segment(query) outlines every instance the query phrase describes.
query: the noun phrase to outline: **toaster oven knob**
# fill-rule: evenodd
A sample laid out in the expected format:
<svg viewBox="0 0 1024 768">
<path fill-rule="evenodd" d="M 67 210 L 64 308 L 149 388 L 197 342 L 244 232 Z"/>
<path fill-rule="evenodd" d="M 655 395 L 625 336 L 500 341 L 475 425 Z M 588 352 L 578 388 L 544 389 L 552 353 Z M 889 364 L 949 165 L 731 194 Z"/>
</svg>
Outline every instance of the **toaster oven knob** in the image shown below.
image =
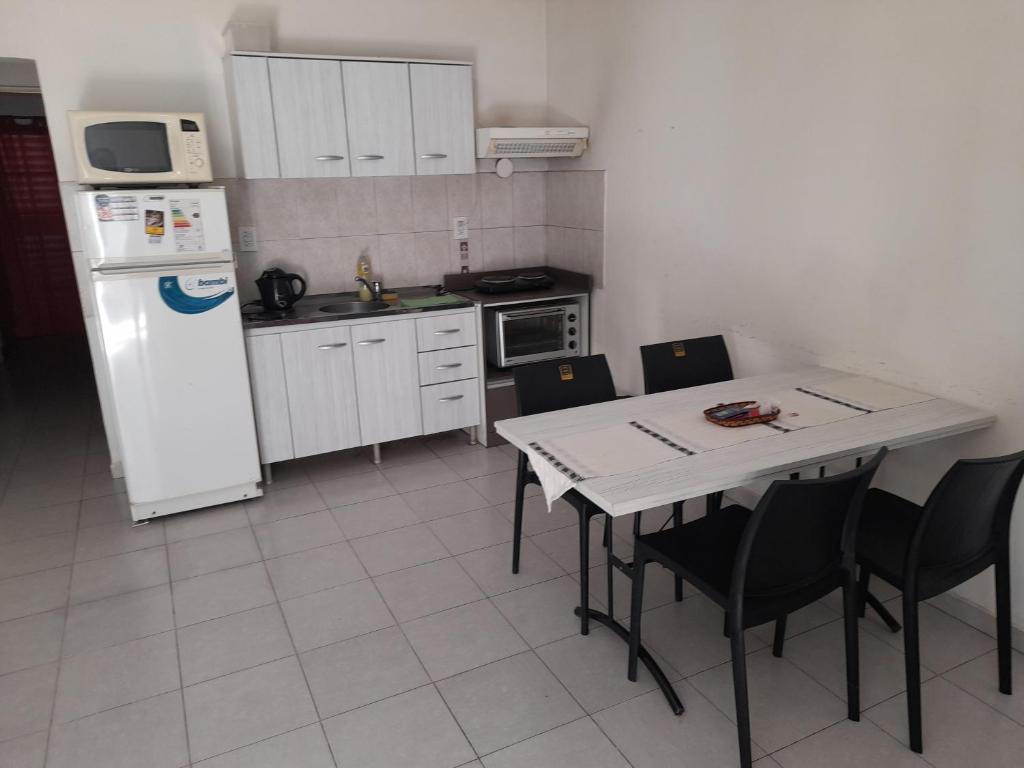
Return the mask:
<svg viewBox="0 0 1024 768">
<path fill-rule="evenodd" d="M 577 342 L 574 340 L 570 340 L 568 343 L 568 348 L 571 350 L 575 350 L 577 346 Z"/>
<path fill-rule="evenodd" d="M 577 331 L 575 327 L 569 327 L 567 330 L 568 335 L 572 336 L 576 336 Z"/>
<path fill-rule="evenodd" d="M 567 320 L 570 322 L 575 322 L 577 318 L 575 314 L 571 313 L 567 316 Z"/>
</svg>

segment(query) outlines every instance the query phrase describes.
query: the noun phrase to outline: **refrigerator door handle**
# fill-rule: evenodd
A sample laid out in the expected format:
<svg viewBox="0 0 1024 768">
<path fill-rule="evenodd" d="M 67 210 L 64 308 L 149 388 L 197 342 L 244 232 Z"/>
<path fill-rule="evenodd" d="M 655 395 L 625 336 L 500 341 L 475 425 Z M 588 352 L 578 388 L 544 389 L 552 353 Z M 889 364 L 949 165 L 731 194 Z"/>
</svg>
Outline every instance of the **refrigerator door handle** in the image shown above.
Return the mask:
<svg viewBox="0 0 1024 768">
<path fill-rule="evenodd" d="M 230 265 L 232 261 L 221 261 L 217 262 L 205 261 L 191 262 L 181 262 L 161 264 L 142 264 L 122 265 L 96 268 L 91 271 L 96 275 L 113 276 L 133 274 L 144 274 L 187 270 L 206 269 L 210 271 L 219 271 L 226 265 Z"/>
</svg>

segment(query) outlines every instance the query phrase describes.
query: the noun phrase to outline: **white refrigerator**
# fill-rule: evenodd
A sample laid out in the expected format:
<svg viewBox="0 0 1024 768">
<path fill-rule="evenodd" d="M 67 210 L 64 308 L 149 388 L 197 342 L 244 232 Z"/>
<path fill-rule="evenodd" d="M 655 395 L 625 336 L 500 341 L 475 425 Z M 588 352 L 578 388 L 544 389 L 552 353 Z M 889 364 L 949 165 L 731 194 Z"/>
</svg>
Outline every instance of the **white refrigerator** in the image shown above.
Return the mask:
<svg viewBox="0 0 1024 768">
<path fill-rule="evenodd" d="M 257 444 L 224 191 L 221 187 L 198 189 L 127 189 L 78 192 L 76 203 L 83 244 L 77 274 L 88 279 L 90 339 L 94 361 L 103 366 L 96 376 L 110 441 L 118 446 L 134 521 L 262 495 Z"/>
</svg>

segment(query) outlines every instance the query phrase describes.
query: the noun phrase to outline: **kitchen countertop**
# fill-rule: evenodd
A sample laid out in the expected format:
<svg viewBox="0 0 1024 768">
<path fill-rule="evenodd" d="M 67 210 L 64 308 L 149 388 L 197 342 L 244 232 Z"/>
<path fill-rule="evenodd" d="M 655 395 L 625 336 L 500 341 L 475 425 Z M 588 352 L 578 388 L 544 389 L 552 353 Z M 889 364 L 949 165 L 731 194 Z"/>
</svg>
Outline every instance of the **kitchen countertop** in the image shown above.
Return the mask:
<svg viewBox="0 0 1024 768">
<path fill-rule="evenodd" d="M 332 303 L 359 300 L 357 292 L 349 292 L 313 295 L 306 296 L 295 304 L 290 313 L 280 318 L 268 318 L 263 316 L 263 309 L 242 310 L 243 328 L 263 328 L 367 318 L 412 314 L 419 314 L 473 307 L 473 301 L 461 295 L 454 296 L 459 301 L 428 307 L 401 307 L 401 300 L 431 297 L 438 294 L 437 286 L 416 286 L 385 290 L 399 294 L 399 298 L 390 308 L 368 313 L 355 313 L 343 314 L 322 312 L 319 307 Z"/>
<path fill-rule="evenodd" d="M 496 271 L 460 274 L 449 274 L 444 276 L 444 286 L 450 291 L 469 301 L 485 306 L 492 306 L 538 302 L 588 294 L 592 287 L 592 278 L 588 275 L 546 266 L 527 268 L 517 268 L 500 271 L 506 274 L 512 274 L 528 272 L 543 272 L 553 278 L 554 283 L 551 287 L 539 290 L 498 293 L 488 293 L 477 290 L 474 286 L 475 281 L 486 275 L 495 274 Z"/>
</svg>

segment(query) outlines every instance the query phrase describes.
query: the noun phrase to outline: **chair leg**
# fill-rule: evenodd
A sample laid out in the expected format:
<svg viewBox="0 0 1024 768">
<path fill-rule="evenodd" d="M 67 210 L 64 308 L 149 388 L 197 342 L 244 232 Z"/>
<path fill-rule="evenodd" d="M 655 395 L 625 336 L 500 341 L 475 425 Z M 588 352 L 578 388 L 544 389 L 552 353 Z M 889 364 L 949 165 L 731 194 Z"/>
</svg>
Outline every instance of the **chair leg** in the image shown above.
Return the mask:
<svg viewBox="0 0 1024 768">
<path fill-rule="evenodd" d="M 919 754 L 923 751 L 921 712 L 921 692 L 919 646 L 918 615 L 916 595 L 905 591 L 903 597 L 903 621 L 905 653 L 909 740 L 911 750 Z"/>
<path fill-rule="evenodd" d="M 645 572 L 648 561 L 638 557 L 634 562 L 631 595 L 630 626 L 628 667 L 627 674 L 629 680 L 635 682 L 637 678 L 638 657 L 640 645 L 642 608 Z"/>
<path fill-rule="evenodd" d="M 999 686 L 1000 692 L 1008 695 L 1012 694 L 1012 657 L 1010 573 L 1008 547 L 1001 547 L 1002 551 L 995 566 L 997 635 Z"/>
<path fill-rule="evenodd" d="M 778 658 L 782 657 L 784 644 L 787 620 L 787 614 L 776 619 L 775 623 L 772 650 L 773 655 Z"/>
<path fill-rule="evenodd" d="M 721 510 L 724 496 L 724 492 L 714 492 L 707 495 L 706 500 L 706 512 L 709 516 L 716 513 Z"/>
<path fill-rule="evenodd" d="M 579 540 L 581 568 L 580 572 L 581 604 L 580 622 L 582 635 L 589 635 L 589 516 L 584 505 L 580 507 L 579 514 Z"/>
<path fill-rule="evenodd" d="M 857 616 L 863 619 L 866 615 L 867 600 L 871 573 L 867 565 L 861 565 L 860 569 L 858 585 Z"/>
<path fill-rule="evenodd" d="M 683 526 L 683 501 L 678 501 L 673 503 L 672 509 L 673 523 L 674 528 Z M 675 576 L 674 582 L 675 598 L 676 603 L 682 601 L 683 597 L 683 581 L 681 577 Z"/>
<path fill-rule="evenodd" d="M 859 632 L 856 612 L 859 592 L 851 574 L 847 582 L 843 587 L 844 617 L 848 711 L 848 718 L 853 721 L 860 721 L 859 670 Z"/>
<path fill-rule="evenodd" d="M 733 622 L 729 628 L 733 674 L 737 731 L 741 768 L 751 768 L 752 763 L 749 706 L 747 680 L 744 631 L 741 626 L 737 626 L 738 622 Z"/>
<path fill-rule="evenodd" d="M 519 451 L 517 466 L 514 521 L 513 556 L 512 570 L 513 574 L 519 574 L 523 516 L 524 494 L 526 482 L 527 462 L 527 457 L 525 453 Z"/>
<path fill-rule="evenodd" d="M 612 519 L 610 515 L 605 517 L 602 538 L 602 543 L 604 548 L 609 548 L 610 542 L 610 538 L 612 534 L 612 528 L 611 523 Z"/>
</svg>

